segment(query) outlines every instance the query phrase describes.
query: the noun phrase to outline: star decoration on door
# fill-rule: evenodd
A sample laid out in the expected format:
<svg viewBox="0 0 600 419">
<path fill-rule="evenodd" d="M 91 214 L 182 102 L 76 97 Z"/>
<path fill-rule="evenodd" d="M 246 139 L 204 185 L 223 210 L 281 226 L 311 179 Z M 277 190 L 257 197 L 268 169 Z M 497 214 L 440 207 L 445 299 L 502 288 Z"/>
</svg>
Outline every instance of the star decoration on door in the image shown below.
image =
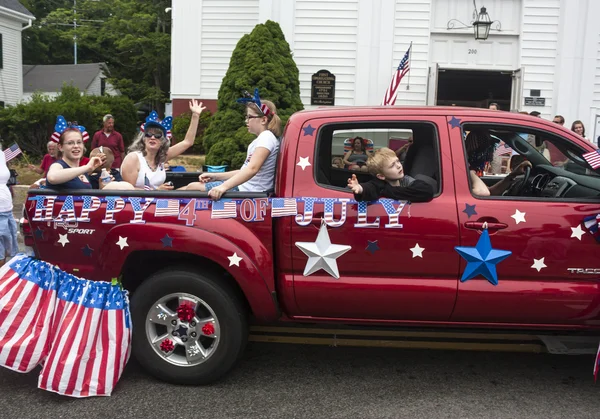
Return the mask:
<svg viewBox="0 0 600 419">
<path fill-rule="evenodd" d="M 582 228 L 581 225 L 577 225 L 576 227 L 571 227 L 572 232 L 570 237 L 572 238 L 576 238 L 581 241 L 581 237 L 585 234 L 585 232 Z"/>
<path fill-rule="evenodd" d="M 302 168 L 303 172 L 307 166 L 311 166 L 311 164 L 309 161 L 309 157 L 299 157 L 299 161 L 296 166 L 300 166 Z"/>
<path fill-rule="evenodd" d="M 516 209 L 514 214 L 510 217 L 514 219 L 517 225 L 522 222 L 525 223 L 526 221 L 525 217 L 526 213 L 524 212 L 522 212 L 517 209 Z"/>
<path fill-rule="evenodd" d="M 416 243 L 416 245 L 412 248 L 410 248 L 410 249 L 412 253 L 412 258 L 418 257 L 423 258 L 423 250 L 424 252 L 425 248 L 420 247 L 418 243 Z"/>
<path fill-rule="evenodd" d="M 62 245 L 62 247 L 71 242 L 68 239 L 68 234 L 60 234 L 59 232 L 59 239 L 57 242 Z"/>
<path fill-rule="evenodd" d="M 493 249 L 492 247 L 488 230 L 484 229 L 475 247 L 464 247 L 458 246 L 454 249 L 468 262 L 461 278 L 461 283 L 480 275 L 484 276 L 492 285 L 498 285 L 498 278 L 495 266 L 513 253 L 505 250 Z"/>
<path fill-rule="evenodd" d="M 84 255 L 88 257 L 91 257 L 93 252 L 93 249 L 86 244 L 86 246 L 81 249 Z"/>
<path fill-rule="evenodd" d="M 547 265 L 543 262 L 545 261 L 545 257 L 540 258 L 542 259 L 534 259 L 534 262 L 532 266 L 530 267 L 535 269 L 539 272 L 542 271 L 540 270 L 547 267 Z"/>
<path fill-rule="evenodd" d="M 309 123 L 309 125 L 303 128 L 302 128 L 304 132 L 303 134 L 306 136 L 313 136 L 314 132 L 316 129 L 317 128 L 313 128 Z"/>
<path fill-rule="evenodd" d="M 315 242 L 296 242 L 295 244 L 308 258 L 303 275 L 308 276 L 322 269 L 335 278 L 339 280 L 339 272 L 336 259 L 344 254 L 351 249 L 351 246 L 345 245 L 332 244 L 328 232 L 326 224 L 322 222 L 317 238 Z"/>
<path fill-rule="evenodd" d="M 474 215 L 477 215 L 477 213 L 475 209 L 476 205 L 472 205 L 465 203 L 465 208 L 462 212 L 466 214 L 468 217 L 469 218 Z"/>
<path fill-rule="evenodd" d="M 374 254 L 377 250 L 381 250 L 380 249 L 378 245 L 378 240 L 372 241 L 368 240 L 368 244 L 365 250 L 368 251 L 372 254 Z"/>
<path fill-rule="evenodd" d="M 460 127 L 461 120 L 457 118 L 454 116 L 452 116 L 452 117 L 448 122 L 451 127 L 454 128 Z"/>
</svg>

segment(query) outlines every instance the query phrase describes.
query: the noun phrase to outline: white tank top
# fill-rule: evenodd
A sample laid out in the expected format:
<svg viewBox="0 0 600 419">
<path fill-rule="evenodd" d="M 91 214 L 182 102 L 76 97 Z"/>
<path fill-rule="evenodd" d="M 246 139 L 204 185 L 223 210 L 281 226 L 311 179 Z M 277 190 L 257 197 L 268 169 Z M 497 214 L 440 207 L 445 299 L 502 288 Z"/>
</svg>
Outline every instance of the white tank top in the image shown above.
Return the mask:
<svg viewBox="0 0 600 419">
<path fill-rule="evenodd" d="M 155 189 L 164 183 L 166 179 L 166 173 L 164 169 L 164 165 L 162 164 L 159 165 L 156 171 L 152 171 L 147 162 L 141 151 L 133 152 L 138 156 L 139 164 L 140 168 L 138 174 L 135 187 L 138 188 L 144 188 L 145 184 L 145 178 L 147 178 L 151 187 Z"/>
</svg>

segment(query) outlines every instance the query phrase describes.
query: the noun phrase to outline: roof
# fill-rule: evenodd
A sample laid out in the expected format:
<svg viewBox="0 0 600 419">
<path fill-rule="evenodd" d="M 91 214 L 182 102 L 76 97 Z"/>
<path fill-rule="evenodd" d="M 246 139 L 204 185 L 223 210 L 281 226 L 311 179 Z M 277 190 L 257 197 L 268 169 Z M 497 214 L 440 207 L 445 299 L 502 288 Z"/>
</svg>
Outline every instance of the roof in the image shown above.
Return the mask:
<svg viewBox="0 0 600 419">
<path fill-rule="evenodd" d="M 9 9 L 15 12 L 23 14 L 33 18 L 35 18 L 33 14 L 28 10 L 17 0 L 0 0 L 0 7 L 5 7 L 3 8 Z"/>
<path fill-rule="evenodd" d="M 33 92 L 37 91 L 50 92 L 60 91 L 64 83 L 71 84 L 80 90 L 85 91 L 99 74 L 107 74 L 108 72 L 104 63 L 90 63 L 92 64 L 64 65 L 23 65 L 23 92 Z"/>
</svg>

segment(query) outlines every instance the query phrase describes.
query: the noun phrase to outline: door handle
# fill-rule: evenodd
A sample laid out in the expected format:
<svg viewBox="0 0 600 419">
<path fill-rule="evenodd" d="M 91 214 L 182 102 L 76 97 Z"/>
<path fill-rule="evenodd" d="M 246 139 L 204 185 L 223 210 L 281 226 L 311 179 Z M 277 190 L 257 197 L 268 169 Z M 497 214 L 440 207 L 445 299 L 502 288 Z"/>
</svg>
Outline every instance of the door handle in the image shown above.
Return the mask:
<svg viewBox="0 0 600 419">
<path fill-rule="evenodd" d="M 509 226 L 505 223 L 496 222 L 482 221 L 468 221 L 464 224 L 466 228 L 471 229 L 481 230 L 487 227 L 488 230 L 498 230 L 507 228 Z"/>
</svg>

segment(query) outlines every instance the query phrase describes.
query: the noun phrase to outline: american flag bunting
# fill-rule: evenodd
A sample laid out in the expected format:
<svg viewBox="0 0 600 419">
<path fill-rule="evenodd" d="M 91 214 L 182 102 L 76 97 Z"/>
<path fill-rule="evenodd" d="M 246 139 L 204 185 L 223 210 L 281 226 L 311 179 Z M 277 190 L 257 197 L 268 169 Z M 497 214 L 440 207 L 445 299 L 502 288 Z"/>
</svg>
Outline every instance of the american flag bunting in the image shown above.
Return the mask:
<svg viewBox="0 0 600 419">
<path fill-rule="evenodd" d="M 297 213 L 297 202 L 295 198 L 273 198 L 271 204 L 271 215 L 273 218 L 289 216 L 295 216 Z"/>
<path fill-rule="evenodd" d="M 155 217 L 174 216 L 179 216 L 179 206 L 180 208 L 179 200 L 167 199 L 160 199 L 156 201 L 155 212 Z"/>
<path fill-rule="evenodd" d="M 221 200 L 212 202 L 211 219 L 235 218 L 237 215 L 237 206 L 236 201 L 232 200 Z"/>
</svg>

